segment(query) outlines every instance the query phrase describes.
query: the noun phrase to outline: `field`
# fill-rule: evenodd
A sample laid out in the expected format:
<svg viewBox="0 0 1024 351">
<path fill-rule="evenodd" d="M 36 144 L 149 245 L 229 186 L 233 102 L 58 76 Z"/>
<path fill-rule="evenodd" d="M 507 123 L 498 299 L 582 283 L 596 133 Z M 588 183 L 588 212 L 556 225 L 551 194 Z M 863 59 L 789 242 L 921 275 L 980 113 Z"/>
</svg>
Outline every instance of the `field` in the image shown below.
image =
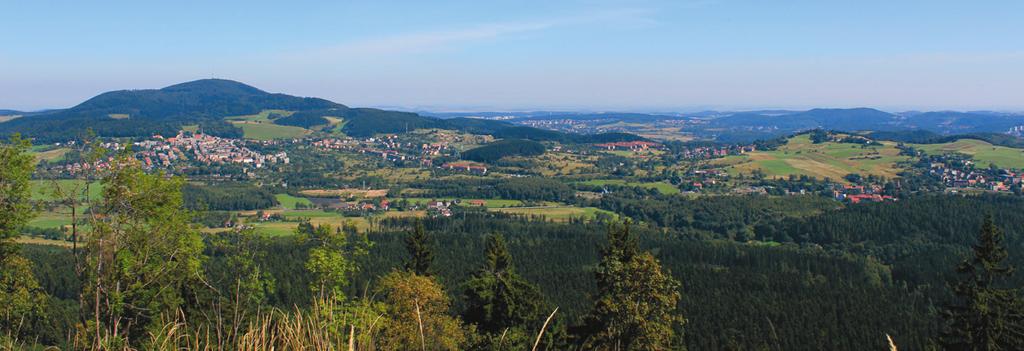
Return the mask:
<svg viewBox="0 0 1024 351">
<path fill-rule="evenodd" d="M 263 140 L 284 139 L 288 139 L 302 137 L 310 132 L 303 128 L 291 126 L 285 126 L 267 123 L 251 122 L 231 122 L 243 130 L 243 137 L 247 139 Z"/>
<path fill-rule="evenodd" d="M 893 143 L 886 142 L 881 146 L 872 146 L 864 148 L 858 144 L 828 142 L 814 145 L 807 134 L 791 138 L 788 143 L 772 151 L 756 151 L 741 155 L 736 155 L 717 160 L 712 163 L 725 167 L 732 174 L 744 173 L 748 175 L 759 168 L 768 178 L 783 177 L 790 175 L 805 175 L 822 179 L 827 177 L 837 181 L 842 181 L 844 176 L 851 173 L 858 173 L 862 175 L 875 175 L 889 177 L 896 177 L 900 170 L 896 163 L 907 159 L 907 156 L 901 156 Z"/>
<path fill-rule="evenodd" d="M 567 206 L 544 206 L 542 207 L 526 207 L 498 208 L 492 209 L 492 211 L 530 216 L 543 216 L 548 220 L 552 220 L 558 222 L 564 222 L 568 221 L 572 218 L 578 218 L 591 219 L 596 217 L 600 213 L 608 215 L 615 219 L 619 216 L 611 212 L 591 207 L 584 208 Z"/>
<path fill-rule="evenodd" d="M 32 199 L 45 201 L 54 200 L 53 189 L 53 181 L 49 180 L 31 180 L 30 183 L 32 194 Z M 60 180 L 56 180 L 57 184 L 63 189 L 69 189 L 73 186 L 79 186 L 83 191 L 84 189 L 85 180 L 65 179 Z M 95 182 L 90 186 L 89 193 L 89 198 L 95 200 L 100 198 L 102 193 L 102 186 L 99 182 Z"/>
<path fill-rule="evenodd" d="M 600 179 L 596 180 L 592 180 L 581 182 L 579 183 L 581 184 L 597 186 L 612 185 L 621 186 L 640 187 L 658 190 L 660 193 L 669 195 L 674 194 L 679 194 L 680 190 L 675 186 L 671 184 L 662 182 L 630 182 L 620 179 Z"/>
<path fill-rule="evenodd" d="M 276 194 L 275 197 L 282 207 L 292 210 L 296 208 L 296 205 L 300 203 L 308 206 L 313 204 L 308 199 L 299 197 L 295 197 L 287 194 Z"/>
<path fill-rule="evenodd" d="M 364 232 L 370 229 L 373 219 L 382 218 L 425 217 L 426 211 L 390 211 L 365 217 L 346 217 L 338 213 L 328 212 L 320 210 L 296 210 L 276 211 L 272 210 L 264 212 L 281 213 L 286 219 L 286 221 L 249 223 L 257 233 L 270 236 L 285 236 L 293 234 L 301 219 L 308 219 L 312 225 L 328 225 L 337 228 L 347 223 L 355 226 L 358 231 Z M 254 215 L 256 211 L 242 211 L 240 215 L 250 216 Z M 204 230 L 208 232 L 218 232 L 226 229 L 215 228 Z"/>
<path fill-rule="evenodd" d="M 274 113 L 287 116 L 292 113 L 288 111 L 278 110 L 267 110 L 255 115 L 237 116 L 227 118 L 229 121 L 242 129 L 244 133 L 244 138 L 260 140 L 287 139 L 301 137 L 309 133 L 310 131 L 301 127 L 277 125 L 272 122 L 268 117 L 270 113 Z"/>
<path fill-rule="evenodd" d="M 648 149 L 650 150 L 641 150 L 637 151 L 625 150 L 602 150 L 602 152 L 619 156 L 626 157 L 646 158 L 657 155 L 661 155 L 665 152 L 660 150 Z"/>
<path fill-rule="evenodd" d="M 42 160 L 50 162 L 62 160 L 64 155 L 71 150 L 67 148 L 56 148 L 48 150 L 32 152 L 38 160 Z"/>
<path fill-rule="evenodd" d="M 330 127 L 324 130 L 329 131 L 334 134 L 341 136 L 345 136 L 342 130 L 347 122 L 342 118 L 338 117 L 324 116 L 330 123 Z"/>
<path fill-rule="evenodd" d="M 43 245 L 64 247 L 71 248 L 72 246 L 72 242 L 61 240 L 51 240 L 47 239 L 28 236 L 21 236 L 14 240 L 20 244 L 24 244 Z"/>
<path fill-rule="evenodd" d="M 987 167 L 990 163 L 995 164 L 999 167 L 1019 169 L 1024 169 L 1024 150 L 1000 146 L 995 146 L 984 141 L 971 139 L 962 139 L 951 143 L 935 144 L 913 144 L 912 147 L 930 154 L 953 153 L 959 153 L 970 155 L 980 167 Z"/>
<path fill-rule="evenodd" d="M 591 163 L 598 157 L 592 156 L 583 156 L 574 154 L 559 152 L 547 152 L 542 155 L 528 158 L 522 157 L 510 157 L 509 160 L 533 161 L 536 166 L 532 171 L 539 171 L 542 176 L 548 177 L 574 175 L 593 174 L 597 172 L 596 167 Z"/>
<path fill-rule="evenodd" d="M 45 211 L 38 213 L 37 216 L 30 220 L 27 226 L 41 228 L 59 228 L 71 224 L 71 218 L 69 214 Z"/>
<path fill-rule="evenodd" d="M 15 119 L 21 117 L 20 115 L 0 115 L 0 123 Z"/>
<path fill-rule="evenodd" d="M 230 121 L 244 121 L 262 123 L 273 123 L 269 118 L 269 114 L 273 113 L 284 116 L 289 116 L 294 112 L 282 110 L 265 110 L 258 113 L 260 114 L 227 117 L 226 119 Z"/>
</svg>

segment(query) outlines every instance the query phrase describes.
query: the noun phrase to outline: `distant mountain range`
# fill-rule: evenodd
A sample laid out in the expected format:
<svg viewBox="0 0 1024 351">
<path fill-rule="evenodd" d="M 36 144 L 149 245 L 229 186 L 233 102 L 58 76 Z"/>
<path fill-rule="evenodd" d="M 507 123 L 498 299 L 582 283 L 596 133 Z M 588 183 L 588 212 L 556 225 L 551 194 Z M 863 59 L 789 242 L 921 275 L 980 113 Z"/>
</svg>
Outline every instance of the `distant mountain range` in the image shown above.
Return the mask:
<svg viewBox="0 0 1024 351">
<path fill-rule="evenodd" d="M 225 117 L 256 114 L 264 110 L 285 110 L 295 112 L 291 117 L 277 119 L 274 123 L 308 128 L 329 123 L 325 116 L 344 118 L 342 131 L 351 136 L 369 136 L 380 133 L 399 133 L 420 128 L 452 129 L 501 137 L 537 140 L 626 140 L 639 138 L 619 132 L 591 137 L 521 126 L 529 122 L 571 120 L 597 125 L 621 123 L 652 123 L 669 120 L 684 120 L 683 131 L 705 139 L 732 141 L 764 139 L 811 129 L 888 132 L 899 131 L 925 131 L 941 135 L 989 133 L 1004 133 L 1014 127 L 1024 125 L 1024 115 L 984 111 L 964 112 L 944 111 L 891 113 L 869 108 L 835 109 L 814 109 L 806 111 L 770 110 L 740 112 L 710 111 L 695 113 L 636 113 L 626 112 L 582 113 L 558 111 L 518 112 L 418 113 L 366 108 L 354 108 L 324 99 L 267 92 L 239 82 L 220 79 L 204 79 L 156 89 L 111 91 L 99 95 L 71 108 L 28 113 L 0 109 L 0 116 L 23 115 L 0 123 L 0 136 L 19 133 L 42 142 L 62 141 L 81 137 L 89 129 L 101 137 L 145 137 L 155 134 L 172 135 L 184 126 L 197 125 L 206 133 L 229 137 L 240 137 L 243 133 L 238 127 L 225 121 Z"/>
<path fill-rule="evenodd" d="M 901 131 L 923 131 L 941 136 L 958 134 L 1005 133 L 1015 127 L 1024 126 L 1024 114 L 984 111 L 959 112 L 955 111 L 922 112 L 918 111 L 891 113 L 869 108 L 831 109 L 821 108 L 804 111 L 771 110 L 731 112 L 727 111 L 705 111 L 694 113 L 659 113 L 655 114 L 608 112 L 602 113 L 541 112 L 486 112 L 433 114 L 443 118 L 451 118 L 459 116 L 473 116 L 485 118 L 498 118 L 515 123 L 526 123 L 539 121 L 572 120 L 589 123 L 593 126 L 608 125 L 619 123 L 645 123 L 669 120 L 681 120 L 685 122 L 682 131 L 707 139 L 730 142 L 735 141 L 749 141 L 775 137 L 813 129 L 886 132 Z"/>
</svg>

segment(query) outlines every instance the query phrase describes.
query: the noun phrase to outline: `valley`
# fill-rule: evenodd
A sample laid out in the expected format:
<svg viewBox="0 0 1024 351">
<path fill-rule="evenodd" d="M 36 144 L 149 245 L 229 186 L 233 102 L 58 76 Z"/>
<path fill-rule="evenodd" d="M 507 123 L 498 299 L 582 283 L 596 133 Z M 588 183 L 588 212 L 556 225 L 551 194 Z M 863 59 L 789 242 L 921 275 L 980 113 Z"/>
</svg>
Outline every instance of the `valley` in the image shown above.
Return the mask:
<svg viewBox="0 0 1024 351">
<path fill-rule="evenodd" d="M 443 294 L 459 310 L 472 303 L 454 283 L 470 280 L 483 259 L 479 252 L 502 236 L 520 271 L 569 326 L 583 323 L 592 305 L 593 271 L 616 233 L 633 233 L 637 246 L 661 262 L 671 278 L 681 280 L 679 306 L 689 319 L 684 343 L 714 350 L 731 345 L 765 349 L 774 341 L 787 348 L 832 346 L 838 334 L 843 343 L 881 345 L 876 333 L 893 331 L 900 345 L 928 344 L 937 334 L 935 303 L 950 293 L 940 288 L 950 278 L 955 259 L 969 247 L 983 214 L 996 213 L 999 226 L 1019 234 L 1024 204 L 1024 154 L 1015 136 L 999 134 L 936 135 L 918 130 L 879 133 L 857 128 L 850 120 L 863 112 L 884 121 L 886 114 L 862 110 L 787 112 L 790 130 L 776 126 L 742 127 L 745 119 L 760 121 L 759 117 L 621 114 L 536 116 L 498 119 L 446 115 L 441 118 L 404 112 L 354 108 L 324 100 L 271 94 L 237 83 L 216 80 L 186 83 L 143 93 L 160 97 L 92 110 L 88 102 L 46 118 L 31 116 L 15 125 L 0 123 L 0 130 L 24 131 L 34 145 L 25 149 L 32 161 L 27 200 L 34 210 L 14 241 L 49 275 L 40 288 L 55 296 L 65 296 L 68 281 L 82 284 L 69 268 L 51 263 L 71 259 L 69 251 L 96 247 L 95 238 L 134 212 L 120 212 L 122 197 L 143 205 L 155 197 L 176 205 L 146 204 L 175 215 L 176 230 L 202 243 L 201 255 L 217 290 L 239 283 L 221 270 L 249 270 L 260 305 L 282 310 L 314 306 L 309 294 L 314 252 L 326 244 L 361 268 L 345 275 L 352 282 L 339 290 L 347 295 L 405 266 L 410 242 L 421 228 L 434 255 L 432 273 L 453 285 Z M 98 135 L 33 131 L 65 123 L 84 124 Z M 852 128 L 846 131 L 811 127 L 811 122 L 832 117 Z M 197 103 L 183 116 L 164 100 L 168 96 Z M 815 336 L 802 335 L 803 321 L 814 321 L 828 332 Z M 243 102 L 217 111 L 213 107 L 234 98 Z M 550 342 L 571 342 L 568 334 L 556 334 Z M 1009 244 L 1019 249 L 1023 238 L 1014 233 Z M 718 118 L 740 120 L 726 129 Z M 774 327 L 780 339 L 765 338 Z M 165 187 L 159 192 L 145 193 L 147 187 Z M 74 295 L 58 300 L 73 306 Z M 746 334 L 718 331 L 757 330 Z M 879 309 L 859 309 L 870 302 Z M 842 313 L 848 318 L 822 317 Z"/>
</svg>

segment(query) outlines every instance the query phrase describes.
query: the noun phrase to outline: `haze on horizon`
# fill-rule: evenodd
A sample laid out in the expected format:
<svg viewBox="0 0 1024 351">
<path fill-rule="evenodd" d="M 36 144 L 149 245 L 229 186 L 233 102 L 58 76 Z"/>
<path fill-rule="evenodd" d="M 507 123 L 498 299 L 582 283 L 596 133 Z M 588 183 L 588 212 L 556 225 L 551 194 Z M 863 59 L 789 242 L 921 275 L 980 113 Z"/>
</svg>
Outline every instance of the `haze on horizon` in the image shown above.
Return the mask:
<svg viewBox="0 0 1024 351">
<path fill-rule="evenodd" d="M 732 109 L 866 106 L 887 109 L 1024 110 L 1020 82 L 1024 81 L 1024 1 L 963 2 L 959 1 L 788 1 L 784 4 L 759 1 L 696 0 L 686 1 L 464 1 L 418 2 L 237 1 L 213 2 L 191 0 L 166 3 L 131 1 L 0 1 L 6 22 L 0 29 L 0 108 L 31 110 L 68 107 L 108 90 L 157 88 L 189 80 L 213 77 L 237 80 L 271 92 L 321 97 L 353 106 L 382 106 L 437 110 L 499 110 L 558 109 L 674 111 L 708 108 Z"/>
</svg>

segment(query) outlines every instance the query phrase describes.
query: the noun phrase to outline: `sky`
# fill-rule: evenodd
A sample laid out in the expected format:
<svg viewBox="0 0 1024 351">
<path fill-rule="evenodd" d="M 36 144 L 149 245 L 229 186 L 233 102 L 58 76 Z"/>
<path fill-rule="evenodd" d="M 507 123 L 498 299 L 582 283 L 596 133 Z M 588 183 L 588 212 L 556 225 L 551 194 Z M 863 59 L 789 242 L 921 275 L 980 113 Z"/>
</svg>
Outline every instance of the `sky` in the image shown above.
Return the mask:
<svg viewBox="0 0 1024 351">
<path fill-rule="evenodd" d="M 1024 110 L 1024 1 L 889 1 L 741 1 L 719 0 L 631 1 L 573 0 L 551 1 L 302 1 L 102 1 L 0 0 L 0 108 L 27 110 L 69 107 L 107 90 L 156 88 L 202 78 L 234 79 L 268 91 L 325 98 L 349 105 L 442 111 L 505 110 L 666 111 L 867 106 L 889 110 Z"/>
</svg>

